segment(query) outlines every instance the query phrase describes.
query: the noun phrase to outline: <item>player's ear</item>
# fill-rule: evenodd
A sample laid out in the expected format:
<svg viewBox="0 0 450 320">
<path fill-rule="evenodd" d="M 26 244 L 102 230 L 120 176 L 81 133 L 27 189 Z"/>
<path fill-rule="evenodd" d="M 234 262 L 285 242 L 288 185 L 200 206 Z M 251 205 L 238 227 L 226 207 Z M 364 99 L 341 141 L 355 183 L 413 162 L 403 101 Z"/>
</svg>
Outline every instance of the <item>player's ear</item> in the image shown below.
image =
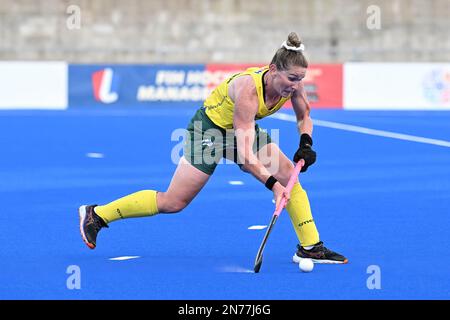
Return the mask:
<svg viewBox="0 0 450 320">
<path fill-rule="evenodd" d="M 269 67 L 270 72 L 272 72 L 272 73 L 277 71 L 277 68 L 275 64 L 270 64 Z"/>
</svg>

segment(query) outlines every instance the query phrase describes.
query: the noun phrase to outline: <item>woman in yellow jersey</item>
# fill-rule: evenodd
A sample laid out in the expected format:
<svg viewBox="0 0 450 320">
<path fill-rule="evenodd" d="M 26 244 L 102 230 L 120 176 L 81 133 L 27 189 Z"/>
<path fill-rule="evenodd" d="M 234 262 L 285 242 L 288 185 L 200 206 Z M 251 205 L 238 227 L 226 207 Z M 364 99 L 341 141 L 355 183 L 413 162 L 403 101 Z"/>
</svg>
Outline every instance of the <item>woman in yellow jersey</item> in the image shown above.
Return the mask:
<svg viewBox="0 0 450 320">
<path fill-rule="evenodd" d="M 97 236 L 101 228 L 116 220 L 128 218 L 150 216 L 160 213 L 176 213 L 185 208 L 195 197 L 207 182 L 220 160 L 224 157 L 238 163 L 242 170 L 251 174 L 272 191 L 277 207 L 284 196 L 289 200 L 286 207 L 299 241 L 292 261 L 299 262 L 300 258 L 310 258 L 317 263 L 347 263 L 347 258 L 326 248 L 320 240 L 312 215 L 307 194 L 297 181 L 289 195 L 284 190 L 293 169 L 293 164 L 277 145 L 271 142 L 270 136 L 256 125 L 254 121 L 275 113 L 286 101 L 291 100 L 297 118 L 300 135 L 299 147 L 294 156 L 294 162 L 305 159 L 304 171 L 316 161 L 316 154 L 312 149 L 312 135 L 313 125 L 310 116 L 310 109 L 302 82 L 309 64 L 303 54 L 304 48 L 296 33 L 290 33 L 287 39 L 277 51 L 269 65 L 262 68 L 252 68 L 232 76 L 221 83 L 204 102 L 204 106 L 197 111 L 188 126 L 188 131 L 184 154 L 179 163 L 167 191 L 143 190 L 129 195 L 102 206 L 88 205 L 79 207 L 80 229 L 83 240 L 91 249 L 95 249 Z"/>
</svg>

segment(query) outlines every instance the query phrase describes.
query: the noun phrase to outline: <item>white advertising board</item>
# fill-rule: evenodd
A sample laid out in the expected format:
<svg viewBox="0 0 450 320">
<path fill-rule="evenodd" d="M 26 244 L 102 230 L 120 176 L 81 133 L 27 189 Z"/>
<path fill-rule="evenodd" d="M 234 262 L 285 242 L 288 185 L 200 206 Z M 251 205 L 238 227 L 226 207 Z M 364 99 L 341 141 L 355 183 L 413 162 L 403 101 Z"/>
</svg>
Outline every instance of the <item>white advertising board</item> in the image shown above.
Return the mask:
<svg viewBox="0 0 450 320">
<path fill-rule="evenodd" d="M 66 109 L 68 105 L 68 67 L 66 62 L 30 62 L 0 61 L 0 109 Z"/>
<path fill-rule="evenodd" d="M 402 110 L 450 110 L 450 63 L 345 63 L 344 68 L 344 109 L 353 109 L 362 110 L 367 109 Z"/>
</svg>

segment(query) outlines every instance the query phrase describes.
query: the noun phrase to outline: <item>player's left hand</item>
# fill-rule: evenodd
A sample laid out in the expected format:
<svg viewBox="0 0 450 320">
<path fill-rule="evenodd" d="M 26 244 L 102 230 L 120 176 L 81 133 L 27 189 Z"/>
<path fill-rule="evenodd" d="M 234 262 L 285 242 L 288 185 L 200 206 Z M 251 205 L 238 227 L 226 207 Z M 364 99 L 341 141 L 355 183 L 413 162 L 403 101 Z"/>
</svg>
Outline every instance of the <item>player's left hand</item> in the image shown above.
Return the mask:
<svg viewBox="0 0 450 320">
<path fill-rule="evenodd" d="M 304 159 L 305 163 L 306 164 L 302 167 L 301 172 L 305 172 L 309 166 L 315 163 L 316 159 L 316 153 L 312 148 L 312 143 L 313 145 L 312 138 L 307 134 L 305 133 L 301 135 L 301 136 L 299 148 L 294 155 L 293 161 L 296 163 L 301 159 Z"/>
</svg>

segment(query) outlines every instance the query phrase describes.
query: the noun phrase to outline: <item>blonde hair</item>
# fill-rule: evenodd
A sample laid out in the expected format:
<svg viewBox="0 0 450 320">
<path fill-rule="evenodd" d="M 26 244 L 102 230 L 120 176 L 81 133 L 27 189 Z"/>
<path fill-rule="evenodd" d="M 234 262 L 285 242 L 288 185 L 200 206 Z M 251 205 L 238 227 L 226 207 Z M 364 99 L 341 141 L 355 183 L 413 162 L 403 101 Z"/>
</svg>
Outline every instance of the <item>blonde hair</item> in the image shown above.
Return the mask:
<svg viewBox="0 0 450 320">
<path fill-rule="evenodd" d="M 292 66 L 300 66 L 306 68 L 308 67 L 308 62 L 303 53 L 304 46 L 301 41 L 299 37 L 296 32 L 291 32 L 288 36 L 287 40 L 277 51 L 272 59 L 271 64 L 275 64 L 278 70 L 288 70 Z"/>
</svg>

